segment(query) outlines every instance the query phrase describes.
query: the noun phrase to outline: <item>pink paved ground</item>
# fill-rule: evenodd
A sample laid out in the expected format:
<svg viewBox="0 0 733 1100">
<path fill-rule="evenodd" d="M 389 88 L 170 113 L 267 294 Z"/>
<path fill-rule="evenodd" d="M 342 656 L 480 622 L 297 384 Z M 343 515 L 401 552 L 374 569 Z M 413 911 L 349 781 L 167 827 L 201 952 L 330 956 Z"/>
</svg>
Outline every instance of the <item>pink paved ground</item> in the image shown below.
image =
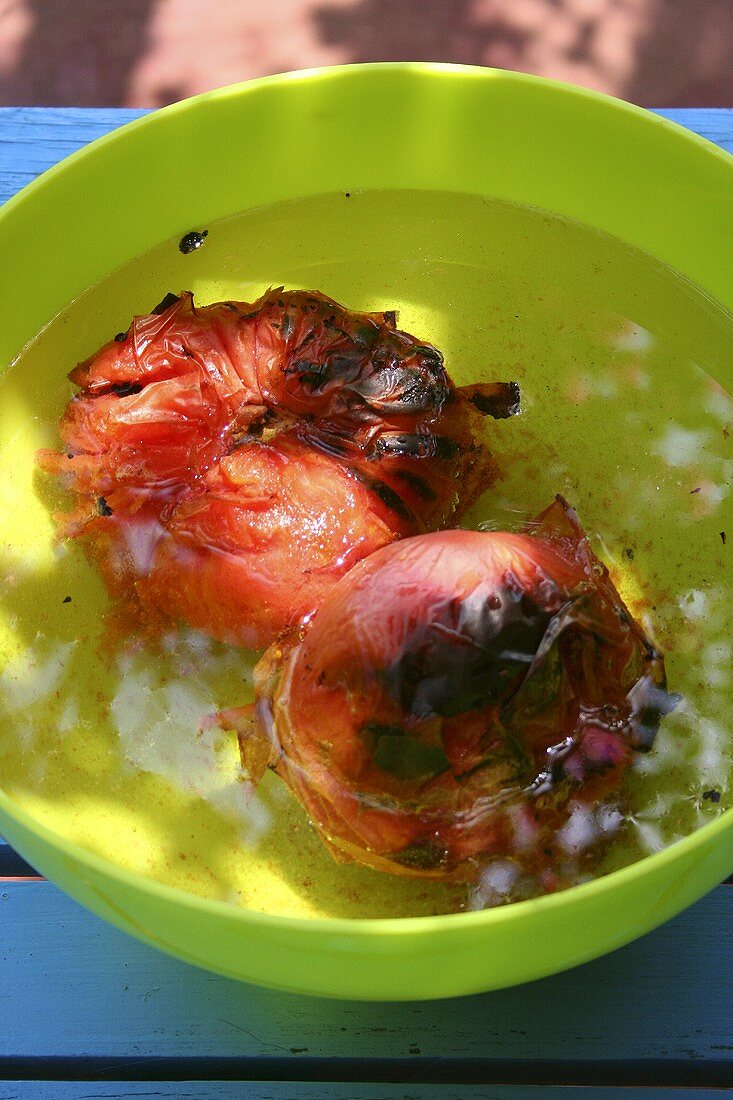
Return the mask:
<svg viewBox="0 0 733 1100">
<path fill-rule="evenodd" d="M 575 82 L 649 106 L 733 106 L 733 0 L 0 0 L 0 105 L 157 106 L 217 86 L 259 75 L 316 65 L 385 60 L 430 60 L 497 65 Z"/>
</svg>

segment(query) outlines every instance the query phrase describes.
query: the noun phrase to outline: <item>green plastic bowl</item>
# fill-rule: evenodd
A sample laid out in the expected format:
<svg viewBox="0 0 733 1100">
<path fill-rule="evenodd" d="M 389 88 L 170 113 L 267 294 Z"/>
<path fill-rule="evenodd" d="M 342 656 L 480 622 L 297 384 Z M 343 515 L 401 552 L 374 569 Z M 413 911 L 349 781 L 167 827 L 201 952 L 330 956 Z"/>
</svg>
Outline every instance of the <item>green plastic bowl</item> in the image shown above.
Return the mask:
<svg viewBox="0 0 733 1100">
<path fill-rule="evenodd" d="M 0 210 L 1 361 L 9 364 L 29 339 L 84 289 L 148 249 L 191 228 L 271 203 L 329 192 L 396 189 L 453 191 L 531 205 L 584 223 L 651 253 L 733 311 L 733 276 L 728 243 L 733 237 L 733 161 L 708 143 L 644 111 L 584 90 L 506 72 L 446 66 L 388 64 L 288 74 L 206 94 L 158 112 L 103 138 L 51 170 Z M 565 892 L 488 911 L 433 917 L 370 920 L 302 919 L 270 916 L 201 898 L 123 869 L 56 834 L 4 794 L 0 795 L 0 830 L 32 864 L 77 900 L 121 929 L 182 959 L 226 975 L 278 988 L 332 996 L 387 1000 L 445 997 L 498 988 L 548 975 L 615 949 L 672 917 L 718 883 L 733 867 L 733 811 L 728 811 L 691 836 L 624 869 Z"/>
</svg>

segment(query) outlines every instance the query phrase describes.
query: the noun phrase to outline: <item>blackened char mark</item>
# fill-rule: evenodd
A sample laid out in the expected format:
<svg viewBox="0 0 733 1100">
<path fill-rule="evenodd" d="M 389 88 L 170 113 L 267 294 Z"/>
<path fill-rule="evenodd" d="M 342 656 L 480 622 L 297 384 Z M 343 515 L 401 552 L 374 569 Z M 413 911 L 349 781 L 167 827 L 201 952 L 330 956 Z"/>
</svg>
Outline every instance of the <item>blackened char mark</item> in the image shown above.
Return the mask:
<svg viewBox="0 0 733 1100">
<path fill-rule="evenodd" d="M 401 654 L 383 673 L 383 680 L 388 691 L 406 713 L 422 718 L 438 715 L 449 717 L 490 705 L 504 703 L 518 687 L 530 667 L 552 616 L 522 593 L 503 587 L 499 593 L 475 592 L 466 599 L 448 598 L 432 612 L 430 621 L 417 624 L 407 639 Z"/>
<path fill-rule="evenodd" d="M 308 418 L 304 418 L 295 424 L 295 431 L 299 439 L 309 447 L 314 447 L 328 455 L 345 460 L 354 457 L 358 450 L 351 438 L 339 424 L 328 421 L 317 422 Z M 352 469 L 353 476 L 359 476 Z"/>
<path fill-rule="evenodd" d="M 120 383 L 112 384 L 106 392 L 121 397 L 129 396 L 141 392 L 143 384 L 131 382 Z"/>
<path fill-rule="evenodd" d="M 168 292 L 154 308 L 150 312 L 155 315 L 160 315 L 180 300 L 178 295 L 171 292 Z"/>
<path fill-rule="evenodd" d="M 638 679 L 627 696 L 631 711 L 630 723 L 631 729 L 631 742 L 636 751 L 647 752 L 652 748 L 661 720 L 681 702 L 682 696 L 676 693 L 668 693 L 666 685 L 666 680 L 661 670 L 661 656 L 652 650 L 653 659 L 650 672 Z"/>
<path fill-rule="evenodd" d="M 424 500 L 434 501 L 438 495 L 436 490 L 429 484 L 425 478 L 418 474 L 407 470 L 401 469 L 396 471 L 394 476 L 400 479 L 414 492 Z"/>
<path fill-rule="evenodd" d="M 447 437 L 437 436 L 430 433 L 404 433 L 390 432 L 379 436 L 370 449 L 367 458 L 378 459 L 386 456 L 395 457 L 428 458 L 434 457 L 450 460 L 455 458 L 460 448 L 457 442 Z"/>
<path fill-rule="evenodd" d="M 280 326 L 280 332 L 283 339 L 288 340 L 293 334 L 295 330 L 295 322 L 293 316 L 287 312 L 283 314 Z"/>
<path fill-rule="evenodd" d="M 300 386 L 310 394 L 315 395 L 331 387 L 350 387 L 364 369 L 364 351 L 357 349 L 348 353 L 335 353 L 328 355 L 323 361 L 311 360 L 300 356 L 285 368 L 285 375 L 289 377 L 295 376 Z"/>
<path fill-rule="evenodd" d="M 507 382 L 497 382 L 471 385 L 462 387 L 460 391 L 482 414 L 491 416 L 495 419 L 505 419 L 517 414 L 520 409 L 520 401 L 521 397 L 519 384 L 515 381 Z"/>
<path fill-rule="evenodd" d="M 369 487 L 390 510 L 409 522 L 415 523 L 415 516 L 396 491 L 384 482 L 377 479 L 367 481 Z"/>
<path fill-rule="evenodd" d="M 436 870 L 447 863 L 448 852 L 443 848 L 429 841 L 414 843 L 389 857 L 393 862 L 405 867 L 421 871 L 427 871 Z"/>
<path fill-rule="evenodd" d="M 382 503 L 394 513 L 417 528 L 417 521 L 413 512 L 407 505 L 396 490 L 383 481 L 370 477 L 358 468 L 349 466 L 350 473 L 376 495 Z"/>
<path fill-rule="evenodd" d="M 430 345 L 407 344 L 403 333 L 385 333 L 385 338 L 375 349 L 368 368 L 351 386 L 351 390 L 381 414 L 412 415 L 423 413 L 437 414 L 450 398 L 451 391 L 440 352 Z"/>
<path fill-rule="evenodd" d="M 459 444 L 454 440 L 448 437 L 438 436 L 434 436 L 435 452 L 437 458 L 451 461 L 456 458 L 460 450 Z"/>
</svg>

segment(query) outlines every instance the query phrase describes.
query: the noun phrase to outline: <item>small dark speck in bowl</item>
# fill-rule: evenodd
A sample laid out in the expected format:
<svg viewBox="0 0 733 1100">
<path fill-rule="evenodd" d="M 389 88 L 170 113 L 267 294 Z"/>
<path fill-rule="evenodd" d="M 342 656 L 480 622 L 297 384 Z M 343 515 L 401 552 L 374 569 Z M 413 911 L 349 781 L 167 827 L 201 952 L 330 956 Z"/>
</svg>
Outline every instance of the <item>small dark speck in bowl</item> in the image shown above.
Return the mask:
<svg viewBox="0 0 733 1100">
<path fill-rule="evenodd" d="M 184 235 L 179 242 L 178 246 L 181 253 L 185 255 L 200 249 L 204 243 L 205 239 L 208 235 L 208 230 L 192 230 Z"/>
</svg>

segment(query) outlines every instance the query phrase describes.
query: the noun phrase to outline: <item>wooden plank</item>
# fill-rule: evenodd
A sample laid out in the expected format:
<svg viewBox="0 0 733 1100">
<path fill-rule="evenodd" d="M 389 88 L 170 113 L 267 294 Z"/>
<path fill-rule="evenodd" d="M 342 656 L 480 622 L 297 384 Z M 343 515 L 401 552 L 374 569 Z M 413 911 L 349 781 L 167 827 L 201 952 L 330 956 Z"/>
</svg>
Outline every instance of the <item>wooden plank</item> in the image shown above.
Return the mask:
<svg viewBox="0 0 733 1100">
<path fill-rule="evenodd" d="M 0 204 L 43 171 L 96 138 L 146 113 L 140 110 L 73 108 L 7 108 L 0 108 Z M 657 113 L 688 128 L 733 153 L 733 111 L 722 109 L 664 109 Z"/>
<path fill-rule="evenodd" d="M 722 108 L 680 108 L 676 109 L 658 109 L 654 112 L 691 130 L 729 152 L 733 153 L 733 110 Z"/>
<path fill-rule="evenodd" d="M 389 1004 L 332 1001 L 268 991 L 199 971 L 131 940 L 70 901 L 48 882 L 2 883 L 0 897 L 3 981 L 0 985 L 0 1052 L 5 1058 L 56 1057 L 133 1057 L 301 1059 L 467 1059 L 520 1060 L 524 1063 L 570 1058 L 591 1065 L 602 1060 L 691 1062 L 725 1068 L 733 1083 L 733 990 L 733 891 L 721 887 L 664 927 L 608 957 L 531 985 L 454 1001 Z M 38 1027 L 39 1019 L 53 1022 L 53 1027 Z"/>
<path fill-rule="evenodd" d="M 1 108 L 0 113 L 0 204 L 46 169 L 92 141 L 147 112 L 139 110 L 72 108 Z"/>
<path fill-rule="evenodd" d="M 291 1082 L 224 1082 L 220 1081 L 168 1082 L 155 1080 L 147 1082 L 66 1082 L 14 1081 L 0 1082 L 0 1100 L 93 1100 L 124 1100 L 136 1097 L 174 1098 L 178 1100 L 296 1100 L 639 1100 L 640 1090 L 635 1088 L 559 1087 L 446 1085 L 373 1084 L 367 1083 Z M 716 1089 L 656 1088 L 643 1088 L 643 1100 L 730 1100 L 730 1091 Z"/>
</svg>

